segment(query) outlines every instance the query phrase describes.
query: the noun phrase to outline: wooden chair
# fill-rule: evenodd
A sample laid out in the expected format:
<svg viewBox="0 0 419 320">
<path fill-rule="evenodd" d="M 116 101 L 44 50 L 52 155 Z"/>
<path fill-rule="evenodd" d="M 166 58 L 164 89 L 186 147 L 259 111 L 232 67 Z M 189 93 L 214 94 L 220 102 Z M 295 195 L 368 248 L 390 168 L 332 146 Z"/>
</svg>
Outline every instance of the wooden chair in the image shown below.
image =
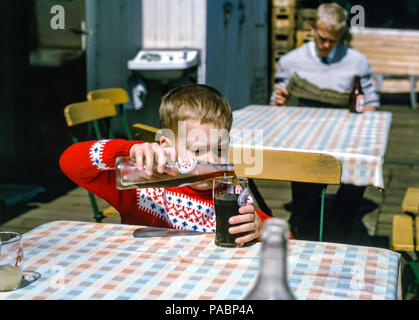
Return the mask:
<svg viewBox="0 0 419 320">
<path fill-rule="evenodd" d="M 130 140 L 132 140 L 132 136 L 129 124 L 127 119 L 126 112 L 122 104 L 129 102 L 129 98 L 128 94 L 124 89 L 120 88 L 110 88 L 108 89 L 100 89 L 91 91 L 87 94 L 87 98 L 89 101 L 97 99 L 109 99 L 113 104 L 118 106 L 119 114 L 120 112 L 122 122 L 128 138 Z"/>
<path fill-rule="evenodd" d="M 413 275 L 413 283 L 406 288 L 406 291 L 410 291 L 413 286 L 419 289 L 419 270 L 418 265 L 419 239 L 419 188 L 408 188 L 403 199 L 402 206 L 402 210 L 406 215 L 393 215 L 392 236 L 392 246 L 393 250 L 400 252 L 407 262 L 411 272 Z M 409 252 L 413 253 L 415 257 L 413 260 L 409 254 Z M 419 295 L 419 290 L 415 293 L 417 298 Z"/>
<path fill-rule="evenodd" d="M 160 130 L 160 129 L 143 124 L 137 123 L 132 125 L 132 129 L 134 137 L 136 140 L 140 140 L 146 142 L 159 142 L 155 140 L 156 136 Z"/>
<path fill-rule="evenodd" d="M 100 129 L 99 120 L 106 119 L 116 116 L 117 113 L 114 105 L 107 99 L 98 99 L 95 100 L 71 104 L 65 107 L 64 114 L 67 125 L 70 129 L 73 143 L 79 142 L 77 135 L 72 129 L 74 127 L 86 123 L 92 123 L 94 128 L 97 140 L 109 137 L 113 137 L 113 133 L 110 125 L 108 128 L 106 137 L 102 133 Z M 88 191 L 88 194 L 94 214 L 94 218 L 97 222 L 101 222 L 104 217 L 119 216 L 119 212 L 114 207 L 110 206 L 102 211 L 99 210 L 94 194 Z"/>
<path fill-rule="evenodd" d="M 369 60 L 375 80 L 375 85 L 377 93 L 410 93 L 410 104 L 413 109 L 416 109 L 417 92 L 418 92 L 417 82 L 419 81 L 419 57 L 418 53 L 419 47 L 419 32 L 415 30 L 389 29 L 374 28 L 364 28 L 360 29 L 351 29 L 352 39 L 351 43 L 352 47 L 364 53 Z"/>
<path fill-rule="evenodd" d="M 260 172 L 256 174 L 249 173 L 249 167 L 244 160 L 244 154 L 254 154 L 254 151 L 247 148 L 236 148 L 232 147 L 229 151 L 229 160 L 235 164 L 237 174 L 250 178 L 261 179 L 299 182 L 317 183 L 328 185 L 337 185 L 341 183 L 341 162 L 332 156 L 325 154 L 310 153 L 286 151 L 270 150 L 262 150 L 263 154 L 263 158 Z M 319 233 L 319 241 L 323 240 L 324 206 L 327 186 L 322 190 L 321 197 L 320 228 Z"/>
</svg>

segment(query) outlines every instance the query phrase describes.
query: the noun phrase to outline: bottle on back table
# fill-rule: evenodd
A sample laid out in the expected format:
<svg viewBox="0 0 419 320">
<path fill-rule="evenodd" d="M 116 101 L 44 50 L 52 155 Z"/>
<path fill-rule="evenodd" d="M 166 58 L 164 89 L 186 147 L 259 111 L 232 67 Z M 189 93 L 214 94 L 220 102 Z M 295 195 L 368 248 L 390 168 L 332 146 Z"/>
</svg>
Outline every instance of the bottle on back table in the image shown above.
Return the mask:
<svg viewBox="0 0 419 320">
<path fill-rule="evenodd" d="M 349 96 L 349 108 L 350 112 L 357 113 L 362 113 L 364 110 L 364 93 L 361 86 L 360 80 L 360 76 L 355 76 L 354 79 L 352 89 Z"/>
</svg>

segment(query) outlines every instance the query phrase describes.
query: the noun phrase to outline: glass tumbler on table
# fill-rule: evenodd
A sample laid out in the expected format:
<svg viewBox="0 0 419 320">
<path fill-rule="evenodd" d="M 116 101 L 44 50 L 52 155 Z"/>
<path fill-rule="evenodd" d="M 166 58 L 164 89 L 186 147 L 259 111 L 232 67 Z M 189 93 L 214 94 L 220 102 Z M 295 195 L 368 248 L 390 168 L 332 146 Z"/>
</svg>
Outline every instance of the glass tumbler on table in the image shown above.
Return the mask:
<svg viewBox="0 0 419 320">
<path fill-rule="evenodd" d="M 0 232 L 0 291 L 10 291 L 19 288 L 22 279 L 23 259 L 23 247 L 20 233 L 12 232 Z"/>
<path fill-rule="evenodd" d="M 248 181 L 246 177 L 240 177 L 224 177 L 213 180 L 213 195 L 216 219 L 216 226 L 215 245 L 222 247 L 239 247 L 240 245 L 235 242 L 235 239 L 243 235 L 243 233 L 235 234 L 230 234 L 228 229 L 232 226 L 229 222 L 230 217 L 237 215 L 239 215 L 239 207 L 246 205 L 249 196 L 248 187 Z"/>
</svg>

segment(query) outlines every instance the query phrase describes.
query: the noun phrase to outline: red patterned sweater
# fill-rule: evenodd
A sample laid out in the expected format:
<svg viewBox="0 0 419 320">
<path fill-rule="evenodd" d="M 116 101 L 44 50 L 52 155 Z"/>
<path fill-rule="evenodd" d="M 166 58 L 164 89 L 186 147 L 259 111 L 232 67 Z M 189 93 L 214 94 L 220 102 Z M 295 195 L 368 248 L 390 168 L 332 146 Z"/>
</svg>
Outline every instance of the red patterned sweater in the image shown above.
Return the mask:
<svg viewBox="0 0 419 320">
<path fill-rule="evenodd" d="M 61 170 L 74 182 L 105 200 L 119 211 L 121 216 L 121 223 L 126 224 L 142 225 L 209 232 L 215 232 L 215 216 L 212 195 L 212 190 L 198 191 L 187 186 L 178 188 L 152 188 L 121 190 L 116 189 L 114 169 L 116 156 L 129 156 L 130 147 L 141 141 L 130 141 L 119 139 L 108 140 L 90 141 L 78 143 L 71 146 L 64 152 L 60 159 Z M 256 210 L 262 221 L 270 217 L 260 211 Z"/>
</svg>

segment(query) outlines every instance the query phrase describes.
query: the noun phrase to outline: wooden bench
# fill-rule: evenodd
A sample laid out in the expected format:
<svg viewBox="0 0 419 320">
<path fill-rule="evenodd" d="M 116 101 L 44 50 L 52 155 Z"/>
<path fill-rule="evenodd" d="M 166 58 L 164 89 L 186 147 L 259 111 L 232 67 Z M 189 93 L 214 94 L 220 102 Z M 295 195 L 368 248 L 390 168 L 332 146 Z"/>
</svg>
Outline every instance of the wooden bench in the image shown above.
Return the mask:
<svg viewBox="0 0 419 320">
<path fill-rule="evenodd" d="M 419 216 L 417 216 L 419 212 L 419 188 L 408 188 L 403 199 L 402 206 L 402 211 L 408 214 L 406 215 L 393 215 L 392 241 L 392 246 L 395 251 L 419 251 Z"/>
<path fill-rule="evenodd" d="M 392 238 L 392 248 L 396 251 L 401 252 L 406 259 L 413 275 L 413 279 L 412 284 L 417 288 L 419 288 L 419 269 L 417 263 L 417 252 L 419 252 L 419 216 L 416 215 L 419 213 L 419 188 L 409 188 L 405 194 L 402 204 L 402 211 L 408 215 L 393 215 Z M 414 260 L 406 253 L 412 252 L 416 255 L 416 259 Z M 419 295 L 419 292 L 415 295 Z"/>
<path fill-rule="evenodd" d="M 365 28 L 363 29 L 351 29 L 352 39 L 351 46 L 356 49 L 365 54 L 371 65 L 372 70 L 377 93 L 410 93 L 410 103 L 412 108 L 416 110 L 416 93 L 419 89 L 416 84 L 419 79 L 419 31 L 391 29 Z"/>
</svg>

